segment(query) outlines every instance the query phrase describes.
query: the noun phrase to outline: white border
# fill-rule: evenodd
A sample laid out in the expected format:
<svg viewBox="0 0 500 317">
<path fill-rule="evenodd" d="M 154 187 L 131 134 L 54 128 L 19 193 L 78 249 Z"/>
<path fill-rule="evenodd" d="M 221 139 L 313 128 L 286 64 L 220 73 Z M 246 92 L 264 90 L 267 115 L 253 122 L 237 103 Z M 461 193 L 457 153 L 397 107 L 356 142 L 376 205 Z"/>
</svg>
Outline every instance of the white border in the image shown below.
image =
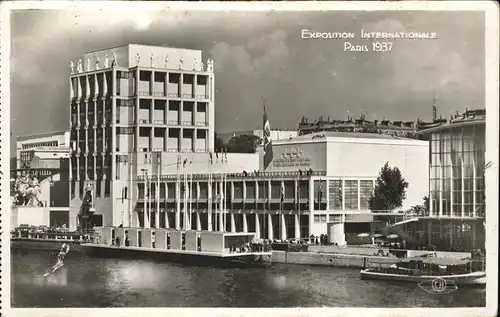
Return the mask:
<svg viewBox="0 0 500 317">
<path fill-rule="evenodd" d="M 9 316 L 134 316 L 141 314 L 155 315 L 197 316 L 251 316 L 257 314 L 264 316 L 327 316 L 349 316 L 354 315 L 369 316 L 420 316 L 449 314 L 453 316 L 495 316 L 497 312 L 498 272 L 498 168 L 499 159 L 498 154 L 499 137 L 498 112 L 499 90 L 499 25 L 498 7 L 494 1 L 447 1 L 425 2 L 414 1 L 380 2 L 229 2 L 183 2 L 161 3 L 101 1 L 92 2 L 32 1 L 0 2 L 0 50 L 0 98 L 1 172 L 0 196 L 1 227 L 1 291 L 0 306 L 2 315 Z M 485 35 L 486 39 L 485 58 L 486 79 L 485 83 L 487 116 L 486 123 L 486 161 L 491 161 L 492 165 L 486 172 L 486 205 L 489 211 L 486 227 L 487 271 L 488 280 L 486 299 L 486 308 L 399 308 L 395 309 L 365 308 L 322 308 L 258 309 L 198 308 L 194 309 L 141 308 L 71 309 L 10 309 L 10 275 L 9 271 L 10 263 L 9 230 L 9 187 L 8 183 L 10 163 L 10 93 L 10 61 L 5 57 L 10 56 L 10 11 L 14 9 L 64 9 L 93 10 L 98 9 L 129 10 L 195 10 L 218 11 L 226 10 L 243 11 L 281 11 L 323 11 L 327 10 L 346 11 L 385 11 L 408 10 L 443 11 L 457 11 L 464 10 L 485 12 L 486 24 Z"/>
</svg>

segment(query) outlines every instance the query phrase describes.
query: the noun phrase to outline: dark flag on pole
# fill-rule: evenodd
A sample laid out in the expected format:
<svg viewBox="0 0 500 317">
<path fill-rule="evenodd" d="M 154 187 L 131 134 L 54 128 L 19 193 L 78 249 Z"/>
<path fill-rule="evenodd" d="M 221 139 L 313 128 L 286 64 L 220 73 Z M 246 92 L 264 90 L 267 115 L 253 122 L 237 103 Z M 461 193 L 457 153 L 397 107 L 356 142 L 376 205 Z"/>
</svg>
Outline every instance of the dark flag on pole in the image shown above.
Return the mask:
<svg viewBox="0 0 500 317">
<path fill-rule="evenodd" d="M 264 159 L 264 169 L 266 169 L 269 165 L 273 159 L 273 153 L 271 135 L 270 124 L 268 119 L 267 112 L 265 104 L 264 105 L 263 127 L 263 137 Z"/>
<path fill-rule="evenodd" d="M 281 199 L 281 203 L 283 203 L 285 195 L 285 189 L 283 183 L 281 183 L 280 193 Z"/>
<path fill-rule="evenodd" d="M 185 168 L 185 164 L 186 166 L 188 159 L 187 161 L 187 157 L 183 162 L 183 168 Z"/>
</svg>

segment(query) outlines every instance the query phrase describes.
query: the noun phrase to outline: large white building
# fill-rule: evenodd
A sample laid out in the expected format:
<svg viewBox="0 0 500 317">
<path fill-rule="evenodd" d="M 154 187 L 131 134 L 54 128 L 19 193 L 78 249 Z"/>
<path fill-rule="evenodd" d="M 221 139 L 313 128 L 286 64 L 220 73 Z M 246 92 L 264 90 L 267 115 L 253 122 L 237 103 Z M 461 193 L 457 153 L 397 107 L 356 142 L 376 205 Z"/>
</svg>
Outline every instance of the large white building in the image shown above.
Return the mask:
<svg viewBox="0 0 500 317">
<path fill-rule="evenodd" d="M 43 148 L 47 149 L 51 149 L 58 148 L 58 149 L 69 148 L 69 131 L 58 131 L 56 132 L 44 133 L 17 137 L 16 144 L 16 153 L 17 169 L 28 168 L 32 159 L 34 154 L 33 150 Z"/>
<path fill-rule="evenodd" d="M 255 232 L 258 237 L 281 238 L 305 237 L 326 233 L 328 222 L 353 222 L 358 214 L 369 215 L 368 201 L 381 168 L 386 162 L 399 168 L 410 185 L 403 208 L 422 203 L 422 199 L 428 192 L 428 142 L 376 134 L 324 132 L 297 137 L 292 135 L 283 140 L 274 140 L 274 159 L 266 169 L 263 165 L 263 154 L 214 153 L 214 120 L 215 108 L 213 63 L 209 60 L 203 68 L 201 51 L 135 45 L 88 53 L 74 62 L 70 82 L 71 126 L 70 227 L 76 227 L 82 202 L 87 192 L 92 194 L 92 225 L 136 227 L 182 228 Z"/>
</svg>

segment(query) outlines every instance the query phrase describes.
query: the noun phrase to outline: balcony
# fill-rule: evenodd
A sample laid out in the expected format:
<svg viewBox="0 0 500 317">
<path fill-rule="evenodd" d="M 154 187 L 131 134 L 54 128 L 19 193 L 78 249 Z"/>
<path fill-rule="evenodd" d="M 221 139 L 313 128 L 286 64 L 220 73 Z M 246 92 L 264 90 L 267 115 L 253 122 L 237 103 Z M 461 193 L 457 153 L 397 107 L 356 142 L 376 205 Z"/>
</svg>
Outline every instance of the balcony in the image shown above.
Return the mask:
<svg viewBox="0 0 500 317">
<path fill-rule="evenodd" d="M 193 94 L 183 94 L 182 97 L 184 98 L 193 99 Z"/>
<path fill-rule="evenodd" d="M 182 121 L 182 125 L 189 126 L 193 125 L 192 124 L 192 121 Z"/>
<path fill-rule="evenodd" d="M 208 95 L 202 94 L 198 94 L 197 96 L 196 94 L 196 99 L 209 99 L 209 95 L 207 94 Z"/>
<path fill-rule="evenodd" d="M 137 123 L 144 124 L 150 124 L 151 121 L 148 119 L 141 119 L 137 121 L 139 122 Z"/>
<path fill-rule="evenodd" d="M 168 148 L 167 152 L 175 153 L 179 152 L 178 148 Z"/>
<path fill-rule="evenodd" d="M 180 125 L 180 121 L 176 120 L 170 120 L 169 119 L 168 124 L 173 125 Z"/>
<path fill-rule="evenodd" d="M 208 122 L 196 122 L 196 124 L 194 125 L 199 126 L 208 126 Z"/>
<path fill-rule="evenodd" d="M 140 96 L 151 96 L 151 92 L 147 91 L 139 91 L 138 94 Z"/>
<path fill-rule="evenodd" d="M 165 121 L 163 120 L 154 120 L 153 123 L 155 124 L 164 125 L 165 123 Z"/>
<path fill-rule="evenodd" d="M 178 98 L 181 96 L 179 95 L 181 94 L 172 92 L 167 94 L 168 97 L 173 97 Z"/>
<path fill-rule="evenodd" d="M 165 93 L 161 92 L 154 92 L 153 95 L 155 97 L 165 97 Z"/>
</svg>

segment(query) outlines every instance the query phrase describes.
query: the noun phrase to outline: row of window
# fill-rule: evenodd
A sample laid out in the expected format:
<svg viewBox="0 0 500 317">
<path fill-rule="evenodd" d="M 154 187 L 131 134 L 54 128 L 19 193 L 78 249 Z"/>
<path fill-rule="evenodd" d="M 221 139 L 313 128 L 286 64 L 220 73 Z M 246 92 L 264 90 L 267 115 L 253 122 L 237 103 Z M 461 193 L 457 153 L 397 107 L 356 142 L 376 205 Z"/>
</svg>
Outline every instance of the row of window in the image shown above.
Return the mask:
<svg viewBox="0 0 500 317">
<path fill-rule="evenodd" d="M 94 194 L 96 198 L 104 197 L 108 197 L 110 196 L 111 188 L 111 184 L 110 180 L 96 180 L 95 183 L 94 190 Z M 78 182 L 73 180 L 70 185 L 71 187 L 71 199 L 74 199 L 76 195 L 76 187 L 78 187 L 78 194 L 80 199 L 83 199 L 85 186 L 85 182 L 83 181 Z M 103 190 L 104 188 L 104 192 L 103 194 Z"/>
<path fill-rule="evenodd" d="M 41 147 L 54 147 L 58 146 L 59 142 L 57 141 L 48 141 L 44 142 L 39 142 L 26 144 L 22 144 L 22 149 L 24 150 L 36 148 Z"/>
</svg>

